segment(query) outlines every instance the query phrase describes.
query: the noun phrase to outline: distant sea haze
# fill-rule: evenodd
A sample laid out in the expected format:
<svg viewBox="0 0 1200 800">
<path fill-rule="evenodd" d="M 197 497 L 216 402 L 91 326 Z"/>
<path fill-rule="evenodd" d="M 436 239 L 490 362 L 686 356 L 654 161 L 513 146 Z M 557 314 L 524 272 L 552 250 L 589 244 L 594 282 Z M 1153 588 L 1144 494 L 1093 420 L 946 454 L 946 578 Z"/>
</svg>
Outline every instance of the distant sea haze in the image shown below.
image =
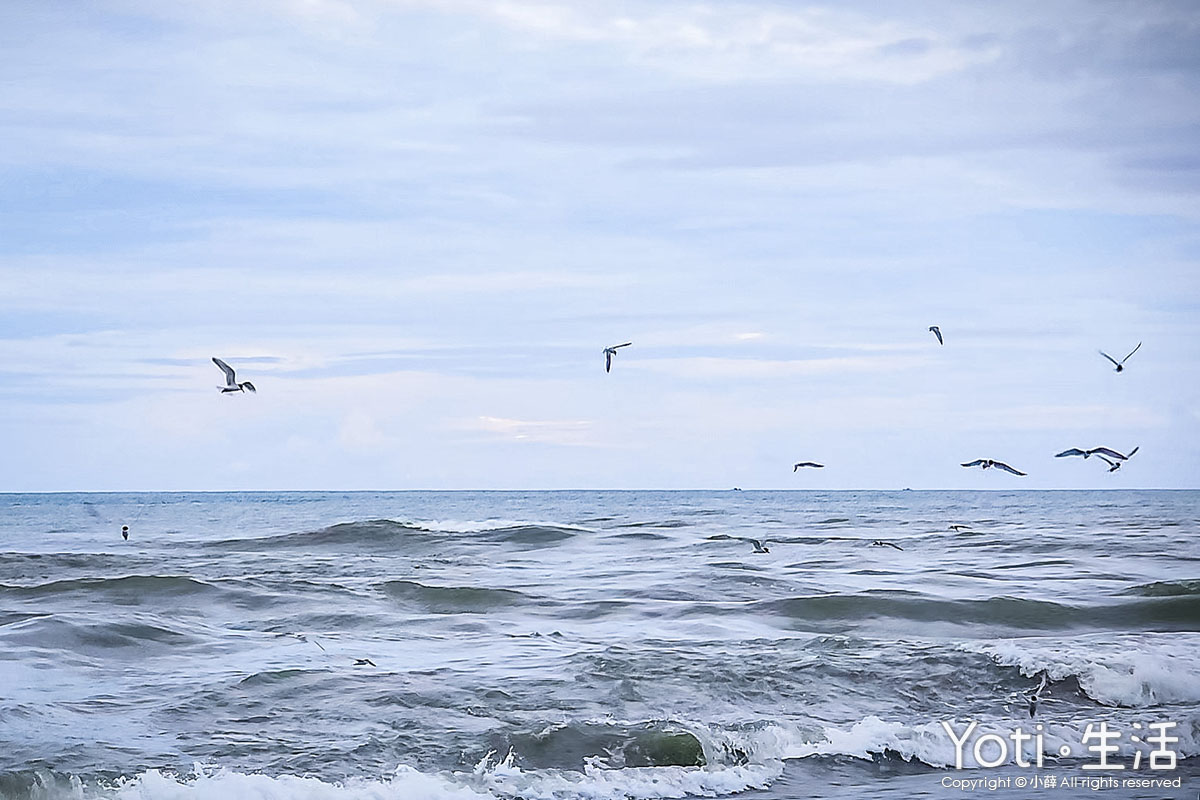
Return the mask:
<svg viewBox="0 0 1200 800">
<path fill-rule="evenodd" d="M 1112 757 L 1129 777 L 1179 779 L 1179 786 L 1113 789 L 1108 798 L 1194 798 L 1200 763 L 1200 491 L 764 492 L 529 492 L 4 494 L 0 507 L 0 798 L 371 798 L 572 800 L 966 796 L 943 780 L 1088 777 L 1088 724 L 1121 732 Z M 1035 732 L 1043 768 L 982 767 L 969 745 L 959 752 L 943 724 L 978 735 Z M 1149 745 L 1131 738 L 1160 721 L 1173 723 L 1175 769 L 1150 771 Z M 1011 797 L 1099 797 L 1082 783 L 1065 791 L 1028 783 Z"/>
</svg>

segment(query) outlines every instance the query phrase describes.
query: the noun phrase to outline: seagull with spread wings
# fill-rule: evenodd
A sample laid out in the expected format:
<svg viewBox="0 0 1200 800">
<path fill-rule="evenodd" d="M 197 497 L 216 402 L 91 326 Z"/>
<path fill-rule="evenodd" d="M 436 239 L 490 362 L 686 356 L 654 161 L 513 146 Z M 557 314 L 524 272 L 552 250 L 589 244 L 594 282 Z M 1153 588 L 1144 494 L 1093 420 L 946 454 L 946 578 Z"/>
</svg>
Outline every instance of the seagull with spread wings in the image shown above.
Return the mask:
<svg viewBox="0 0 1200 800">
<path fill-rule="evenodd" d="M 802 468 L 824 468 L 825 465 L 814 462 L 805 461 L 796 463 L 793 470 L 795 472 Z"/>
<path fill-rule="evenodd" d="M 237 382 L 234 369 L 221 359 L 214 357 L 211 359 L 222 371 L 225 375 L 226 379 L 226 386 L 222 387 L 218 387 L 222 393 L 243 392 L 247 390 L 251 392 L 256 392 L 256 389 L 252 383 L 248 381 L 240 383 Z"/>
<path fill-rule="evenodd" d="M 1103 356 L 1115 365 L 1115 371 L 1119 373 L 1124 370 L 1124 363 L 1141 347 L 1142 343 L 1141 342 L 1127 355 L 1119 362 L 1114 359 L 1110 356 L 1102 351 L 1098 352 Z"/>
<path fill-rule="evenodd" d="M 605 356 L 605 365 L 606 373 L 611 371 L 611 367 L 613 356 L 615 356 L 618 348 L 630 346 L 633 342 L 624 343 L 604 348 L 603 352 Z"/>
<path fill-rule="evenodd" d="M 1019 476 L 1024 476 L 1027 474 L 1017 470 L 1003 462 L 990 459 L 977 459 L 971 462 L 960 464 L 964 467 L 974 467 L 978 466 L 982 469 L 986 470 L 993 467 L 1010 473 Z"/>
</svg>

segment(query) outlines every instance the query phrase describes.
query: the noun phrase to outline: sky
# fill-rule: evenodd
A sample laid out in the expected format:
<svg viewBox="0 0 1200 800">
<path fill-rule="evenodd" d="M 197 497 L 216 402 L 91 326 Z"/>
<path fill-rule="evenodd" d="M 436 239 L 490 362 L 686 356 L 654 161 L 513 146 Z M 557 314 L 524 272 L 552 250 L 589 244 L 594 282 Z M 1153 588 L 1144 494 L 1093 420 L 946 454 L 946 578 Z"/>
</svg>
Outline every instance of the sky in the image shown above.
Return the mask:
<svg viewBox="0 0 1200 800">
<path fill-rule="evenodd" d="M 1200 488 L 1200 14 L 1194 2 L 620 2 L 437 0 L 213 0 L 206 2 L 15 0 L 0 7 L 0 491 L 651 488 Z M 1093 459 L 1054 459 L 1060 449 L 1103 446 L 1139 453 L 1115 474 Z M 222 396 L 213 355 L 229 361 L 259 392 Z M 976 458 L 1000 459 L 1030 474 L 1026 478 L 958 466 Z M 1120 357 L 1144 343 L 1119 375 L 1098 351 Z M 628 340 L 606 375 L 602 348 Z M 825 469 L 792 472 L 799 460 L 819 461 Z"/>
</svg>

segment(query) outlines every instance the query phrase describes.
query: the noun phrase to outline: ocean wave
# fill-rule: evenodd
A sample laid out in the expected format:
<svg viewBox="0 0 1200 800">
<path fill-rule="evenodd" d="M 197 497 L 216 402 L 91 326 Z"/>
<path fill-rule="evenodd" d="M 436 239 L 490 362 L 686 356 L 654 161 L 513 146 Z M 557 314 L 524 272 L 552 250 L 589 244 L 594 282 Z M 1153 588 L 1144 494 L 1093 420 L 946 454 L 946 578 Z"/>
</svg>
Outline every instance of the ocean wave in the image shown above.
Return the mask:
<svg viewBox="0 0 1200 800">
<path fill-rule="evenodd" d="M 485 613 L 490 609 L 521 604 L 531 600 L 528 596 L 517 590 L 469 586 L 433 586 L 407 580 L 391 580 L 377 585 L 378 589 L 391 598 L 414 605 L 429 613 L 442 614 L 467 613 Z"/>
<path fill-rule="evenodd" d="M 221 591 L 218 587 L 204 581 L 181 575 L 127 575 L 116 577 L 91 577 L 67 579 L 32 585 L 12 585 L 0 584 L 0 596 L 42 598 L 57 595 L 76 593 L 104 595 L 109 600 L 119 603 L 140 603 L 157 596 L 172 596 L 214 593 Z"/>
<path fill-rule="evenodd" d="M 206 547 L 230 550 L 257 551 L 287 548 L 322 548 L 351 549 L 357 552 L 367 551 L 420 554 L 440 551 L 457 543 L 505 543 L 528 546 L 550 545 L 586 532 L 581 529 L 550 525 L 522 524 L 483 526 L 469 530 L 459 530 L 449 527 L 424 527 L 417 524 L 386 519 L 374 519 L 336 524 L 322 529 L 261 537 L 227 539 L 206 543 Z"/>
<path fill-rule="evenodd" d="M 1076 638 L 1069 642 L 1036 638 L 1022 638 L 960 645 L 961 650 L 988 655 L 997 665 L 1017 668 L 1025 677 L 1033 677 L 1044 671 L 1052 682 L 1074 678 L 1084 694 L 1098 704 L 1115 707 L 1146 708 L 1175 703 L 1200 703 L 1200 634 L 1180 632 L 1168 635 L 1140 634 Z"/>
<path fill-rule="evenodd" d="M 1200 579 L 1192 579 L 1190 580 L 1165 581 L 1142 584 L 1133 586 L 1125 590 L 1122 594 L 1137 595 L 1151 597 L 1200 595 Z"/>
<path fill-rule="evenodd" d="M 965 625 L 980 624 L 1039 630 L 1103 628 L 1128 628 L 1191 629 L 1200 615 L 1200 596 L 1167 596 L 1096 605 L 1076 606 L 1049 601 L 998 595 L 987 599 L 944 599 L 907 591 L 874 591 L 857 594 L 833 594 L 804 596 L 757 602 L 753 607 L 799 621 L 862 620 L 874 618 L 904 619 L 921 622 L 945 622 Z"/>
</svg>

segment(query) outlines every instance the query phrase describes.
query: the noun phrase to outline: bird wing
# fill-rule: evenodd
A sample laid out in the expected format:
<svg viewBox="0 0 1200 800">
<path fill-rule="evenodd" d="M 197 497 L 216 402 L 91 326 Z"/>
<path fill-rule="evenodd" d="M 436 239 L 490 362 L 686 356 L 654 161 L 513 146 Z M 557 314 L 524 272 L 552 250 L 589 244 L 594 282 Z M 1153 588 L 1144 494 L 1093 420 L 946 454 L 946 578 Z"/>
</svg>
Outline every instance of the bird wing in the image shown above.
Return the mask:
<svg viewBox="0 0 1200 800">
<path fill-rule="evenodd" d="M 1126 456 L 1116 451 L 1106 447 L 1099 447 L 1088 450 L 1089 454 L 1100 454 L 1100 458 L 1106 456 L 1120 460 L 1125 460 Z"/>
<path fill-rule="evenodd" d="M 222 371 L 225 375 L 227 384 L 229 386 L 236 386 L 235 370 L 219 358 L 213 357 L 212 360 Z"/>
<path fill-rule="evenodd" d="M 1113 461 L 1101 454 L 1097 456 L 1110 466 L 1115 466 L 1116 462 Z"/>
<path fill-rule="evenodd" d="M 613 353 L 611 349 L 605 349 L 605 368 L 606 372 L 610 372 L 611 370 L 612 357 Z"/>
<path fill-rule="evenodd" d="M 942 335 L 939 328 L 936 326 L 932 326 L 928 329 L 934 333 L 940 344 L 944 344 Z"/>
<path fill-rule="evenodd" d="M 1103 356 L 1111 362 L 1116 366 L 1122 366 L 1117 361 L 1107 354 L 1102 351 L 1099 351 L 1102 356 Z"/>
<path fill-rule="evenodd" d="M 994 461 L 993 466 L 1001 469 L 1015 475 L 1021 476 L 1025 476 L 1026 473 L 1021 472 L 1002 462 Z"/>
<path fill-rule="evenodd" d="M 1126 357 L 1122 359 L 1121 363 L 1123 364 L 1129 358 L 1140 349 L 1142 343 L 1140 342 Z"/>
<path fill-rule="evenodd" d="M 256 393 L 256 389 L 251 382 L 248 381 L 241 384 L 243 388 Z"/>
<path fill-rule="evenodd" d="M 903 551 L 902 547 L 892 542 L 884 541 L 883 545 L 895 548 L 895 549 Z"/>
<path fill-rule="evenodd" d="M 1132 457 L 1138 450 L 1140 446 L 1135 446 L 1126 457 L 1127 459 Z"/>
<path fill-rule="evenodd" d="M 631 346 L 633 342 L 625 342 L 627 343 L 617 344 L 619 345 L 614 345 L 613 348 L 614 349 L 622 347 Z"/>
<path fill-rule="evenodd" d="M 984 459 L 977 459 L 971 462 L 961 464 L 961 466 L 966 467 L 971 467 L 978 466 L 984 463 Z"/>
<path fill-rule="evenodd" d="M 1079 456 L 1084 456 L 1088 455 L 1086 452 L 1077 448 L 1071 448 L 1055 455 L 1056 458 L 1060 457 Z"/>
</svg>

